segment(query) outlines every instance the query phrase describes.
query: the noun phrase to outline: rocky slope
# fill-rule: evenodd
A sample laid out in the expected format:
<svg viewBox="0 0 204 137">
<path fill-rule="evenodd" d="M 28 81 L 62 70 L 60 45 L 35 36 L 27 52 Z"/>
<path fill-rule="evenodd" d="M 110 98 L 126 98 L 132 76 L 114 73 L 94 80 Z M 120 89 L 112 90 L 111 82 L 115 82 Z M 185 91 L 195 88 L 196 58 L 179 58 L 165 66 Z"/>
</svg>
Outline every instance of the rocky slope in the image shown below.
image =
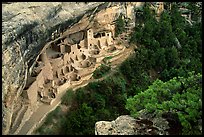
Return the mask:
<svg viewBox="0 0 204 137">
<path fill-rule="evenodd" d="M 142 110 L 138 112 L 138 116 L 134 118 L 128 115 L 123 115 L 110 122 L 108 121 L 99 121 L 95 123 L 95 135 L 181 135 L 182 131 L 182 127 L 180 121 L 179 123 L 178 115 L 171 113 L 164 113 L 161 115 L 155 115 L 155 113 L 150 113 L 145 109 Z"/>
<path fill-rule="evenodd" d="M 95 135 L 175 135 L 181 132 L 181 127 L 180 123 L 176 123 L 176 122 L 172 120 L 173 115 L 171 114 L 167 114 L 167 116 L 156 116 L 152 113 L 148 113 L 146 109 L 140 111 L 138 116 L 135 118 L 132 117 L 128 115 L 124 115 L 120 116 L 114 120 L 110 122 L 108 121 L 100 121 L 96 122 L 95 127 Z"/>
<path fill-rule="evenodd" d="M 102 121 L 96 122 L 95 127 L 95 135 L 167 135 L 169 134 L 167 130 L 169 128 L 168 123 L 165 119 L 161 118 L 155 118 L 151 120 L 139 118 L 136 119 L 128 115 L 121 115 L 123 116 L 119 116 L 115 121 L 107 122 L 109 121 Z"/>
<path fill-rule="evenodd" d="M 26 83 L 27 75 L 37 55 L 47 42 L 51 41 L 51 37 L 59 37 L 62 32 L 70 26 L 76 22 L 85 14 L 93 10 L 100 5 L 108 4 L 103 2 L 92 2 L 86 3 L 82 2 L 78 3 L 74 2 L 55 2 L 51 3 L 39 2 L 17 2 L 13 3 L 2 3 L 2 56 L 2 118 L 3 122 L 2 126 L 2 130 L 3 134 L 8 134 L 12 116 L 13 111 L 15 108 L 15 104 L 19 104 L 18 99 Z"/>
</svg>

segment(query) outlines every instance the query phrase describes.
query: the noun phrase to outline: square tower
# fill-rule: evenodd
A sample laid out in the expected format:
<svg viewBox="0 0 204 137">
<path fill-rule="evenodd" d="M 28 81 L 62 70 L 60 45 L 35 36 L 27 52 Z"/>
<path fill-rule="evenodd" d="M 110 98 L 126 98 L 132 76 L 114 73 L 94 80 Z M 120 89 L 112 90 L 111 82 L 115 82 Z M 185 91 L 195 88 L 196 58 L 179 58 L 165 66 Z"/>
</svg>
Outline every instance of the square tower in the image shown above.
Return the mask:
<svg viewBox="0 0 204 137">
<path fill-rule="evenodd" d="M 87 44 L 88 50 L 90 46 L 91 46 L 93 38 L 93 30 L 92 29 L 88 29 L 87 32 Z"/>
</svg>

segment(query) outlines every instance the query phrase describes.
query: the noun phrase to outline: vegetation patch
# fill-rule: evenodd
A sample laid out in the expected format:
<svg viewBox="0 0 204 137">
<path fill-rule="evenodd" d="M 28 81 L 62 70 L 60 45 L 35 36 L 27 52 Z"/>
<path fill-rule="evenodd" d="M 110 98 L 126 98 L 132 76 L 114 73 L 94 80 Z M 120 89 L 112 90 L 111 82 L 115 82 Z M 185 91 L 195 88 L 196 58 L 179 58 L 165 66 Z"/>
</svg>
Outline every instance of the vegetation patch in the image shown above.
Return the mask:
<svg viewBox="0 0 204 137">
<path fill-rule="evenodd" d="M 109 57 L 105 57 L 103 60 L 106 64 L 109 63 L 109 59 L 110 60 L 114 57 L 110 56 L 107 56 Z"/>
<path fill-rule="evenodd" d="M 102 77 L 108 73 L 110 71 L 111 67 L 103 64 L 93 72 L 93 78 L 97 79 Z"/>
<path fill-rule="evenodd" d="M 115 22 L 116 22 L 115 27 L 115 35 L 116 37 L 120 34 L 125 31 L 125 22 L 123 18 L 123 16 L 121 13 L 120 15 Z"/>
<path fill-rule="evenodd" d="M 75 96 L 74 95 L 74 91 L 71 89 L 70 88 L 62 98 L 62 104 L 67 105 L 68 106 L 69 104 L 70 106 L 73 101 Z"/>
<path fill-rule="evenodd" d="M 165 113 L 168 113 L 177 114 L 179 118 L 181 124 L 183 128 L 183 134 L 193 135 L 194 134 L 202 134 L 198 129 L 199 124 L 199 120 L 203 119 L 202 118 L 202 83 L 200 82 L 202 78 L 202 74 L 194 74 L 194 72 L 190 72 L 188 77 L 175 77 L 172 79 L 166 82 L 159 80 L 154 81 L 154 83 L 148 87 L 148 89 L 139 93 L 133 97 L 132 98 L 128 98 L 127 101 L 126 108 L 130 111 L 131 115 L 136 117 L 139 111 L 143 109 L 145 109 L 150 113 L 154 113 L 157 115 L 161 115 Z"/>
</svg>

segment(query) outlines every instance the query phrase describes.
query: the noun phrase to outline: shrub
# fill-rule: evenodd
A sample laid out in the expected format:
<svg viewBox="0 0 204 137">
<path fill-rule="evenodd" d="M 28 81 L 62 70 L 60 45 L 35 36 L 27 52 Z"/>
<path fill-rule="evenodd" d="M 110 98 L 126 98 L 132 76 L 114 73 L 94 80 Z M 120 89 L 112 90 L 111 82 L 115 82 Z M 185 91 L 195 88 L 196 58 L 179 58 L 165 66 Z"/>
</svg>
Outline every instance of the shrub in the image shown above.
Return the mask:
<svg viewBox="0 0 204 137">
<path fill-rule="evenodd" d="M 95 79 L 101 78 L 102 77 L 109 72 L 111 68 L 109 68 L 111 67 L 103 64 L 101 66 L 94 71 L 93 76 Z"/>
<path fill-rule="evenodd" d="M 123 32 L 124 32 L 125 28 L 125 21 L 123 20 L 123 16 L 121 13 L 120 15 L 116 21 L 115 28 L 115 35 L 116 37 Z"/>
<path fill-rule="evenodd" d="M 62 104 L 67 105 L 71 105 L 74 99 L 74 91 L 71 89 L 70 88 L 62 98 Z"/>
</svg>

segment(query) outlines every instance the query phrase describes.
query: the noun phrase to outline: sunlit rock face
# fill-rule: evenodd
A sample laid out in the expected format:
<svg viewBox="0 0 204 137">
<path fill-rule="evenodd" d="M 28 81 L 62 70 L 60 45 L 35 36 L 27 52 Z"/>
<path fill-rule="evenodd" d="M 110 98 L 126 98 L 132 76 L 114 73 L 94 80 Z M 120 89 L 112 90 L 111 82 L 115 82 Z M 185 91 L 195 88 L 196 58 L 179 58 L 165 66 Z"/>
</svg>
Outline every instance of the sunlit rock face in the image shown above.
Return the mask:
<svg viewBox="0 0 204 137">
<path fill-rule="evenodd" d="M 168 132 L 169 127 L 168 123 L 165 119 L 161 118 L 146 119 L 144 118 L 134 118 L 128 115 L 121 115 L 123 116 L 119 116 L 116 120 L 110 122 L 108 121 L 100 121 L 96 122 L 95 127 L 95 135 L 166 135 L 170 134 Z"/>
</svg>

